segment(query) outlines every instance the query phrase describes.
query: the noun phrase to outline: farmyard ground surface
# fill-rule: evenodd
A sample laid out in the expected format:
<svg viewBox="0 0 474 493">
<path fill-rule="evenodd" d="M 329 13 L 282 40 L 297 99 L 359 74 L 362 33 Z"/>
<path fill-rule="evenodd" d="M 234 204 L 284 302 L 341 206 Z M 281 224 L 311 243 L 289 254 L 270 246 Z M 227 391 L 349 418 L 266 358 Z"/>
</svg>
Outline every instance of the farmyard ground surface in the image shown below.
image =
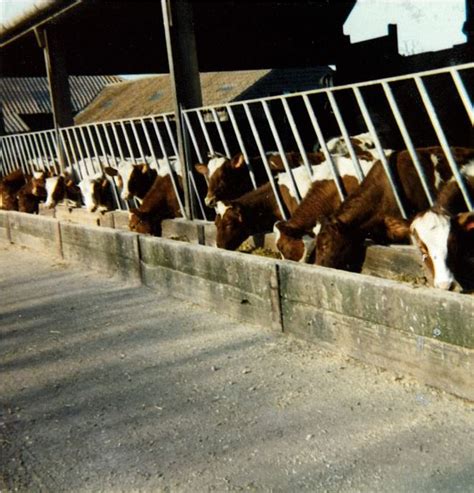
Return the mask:
<svg viewBox="0 0 474 493">
<path fill-rule="evenodd" d="M 319 350 L 316 346 L 233 320 L 142 287 L 133 287 L 30 251 L 2 243 L 0 247 L 0 437 L 2 450 L 0 491 L 184 491 L 188 492 L 219 491 L 437 492 L 474 492 L 474 405 L 417 383 L 413 379 L 367 366 Z"/>
</svg>

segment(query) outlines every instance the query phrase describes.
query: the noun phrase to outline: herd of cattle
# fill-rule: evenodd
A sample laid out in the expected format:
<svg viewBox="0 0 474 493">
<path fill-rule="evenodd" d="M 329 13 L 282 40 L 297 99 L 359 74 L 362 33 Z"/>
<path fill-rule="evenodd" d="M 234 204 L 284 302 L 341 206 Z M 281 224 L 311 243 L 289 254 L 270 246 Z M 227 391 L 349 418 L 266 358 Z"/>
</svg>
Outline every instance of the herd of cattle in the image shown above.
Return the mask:
<svg viewBox="0 0 474 493">
<path fill-rule="evenodd" d="M 463 262 L 474 255 L 474 213 L 469 211 L 442 148 L 437 146 L 415 149 L 426 179 L 426 185 L 436 202 L 430 207 L 423 185 L 408 151 L 383 150 L 408 218 L 403 219 L 388 178 L 373 142 L 368 134 L 361 134 L 350 139 L 364 177 L 360 184 L 344 138 L 334 138 L 326 144 L 333 159 L 330 163 L 322 152 L 307 153 L 312 176 L 299 153 L 289 152 L 284 157 L 276 153 L 269 153 L 266 159 L 275 181 L 270 182 L 261 158 L 252 158 L 248 164 L 241 153 L 233 157 L 211 156 L 209 162 L 194 165 L 196 172 L 206 178 L 195 182 L 204 188 L 205 204 L 215 210 L 216 242 L 218 247 L 235 251 L 250 235 L 275 231 L 277 249 L 285 259 L 354 271 L 360 270 L 364 254 L 364 246 L 367 239 L 383 244 L 413 241 L 420 249 L 429 279 L 435 287 L 449 290 L 459 287 L 455 277 L 463 268 Z M 136 164 L 126 159 L 115 167 L 105 166 L 95 174 L 78 176 L 73 168 L 62 174 L 49 171 L 35 171 L 29 176 L 18 170 L 10 173 L 0 181 L 0 208 L 37 214 L 40 201 L 50 208 L 63 201 L 78 208 L 82 203 L 90 212 L 112 210 L 114 201 L 112 179 L 118 187 L 122 200 L 134 199 L 141 205 L 129 211 L 129 226 L 132 231 L 160 236 L 162 219 L 180 217 L 181 209 L 176 194 L 182 187 L 182 176 L 178 160 L 172 158 Z M 451 151 L 470 194 L 474 199 L 474 148 L 451 147 Z M 337 170 L 340 179 L 335 182 L 333 168 Z M 285 163 L 293 169 L 291 174 L 285 171 Z M 274 192 L 275 186 L 281 199 L 279 204 Z M 253 170 L 253 183 L 248 171 L 249 165 Z M 283 219 L 282 208 L 289 219 Z M 343 202 L 340 197 L 341 189 L 345 197 Z"/>
</svg>

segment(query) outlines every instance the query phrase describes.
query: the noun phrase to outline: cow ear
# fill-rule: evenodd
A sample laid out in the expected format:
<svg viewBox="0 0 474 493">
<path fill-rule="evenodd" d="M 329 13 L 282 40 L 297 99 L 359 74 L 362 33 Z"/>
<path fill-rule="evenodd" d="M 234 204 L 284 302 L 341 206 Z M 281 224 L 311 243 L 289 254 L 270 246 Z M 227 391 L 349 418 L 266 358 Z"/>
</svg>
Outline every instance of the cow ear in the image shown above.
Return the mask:
<svg viewBox="0 0 474 493">
<path fill-rule="evenodd" d="M 143 165 L 142 163 L 142 173 L 144 174 L 148 173 L 150 168 L 149 167 L 148 163 L 144 163 Z"/>
<path fill-rule="evenodd" d="M 244 154 L 240 153 L 239 154 L 233 157 L 231 161 L 231 164 L 232 168 L 237 169 L 244 167 L 245 161 Z"/>
<path fill-rule="evenodd" d="M 195 165 L 195 170 L 199 173 L 205 176 L 207 176 L 208 172 L 208 167 L 206 164 L 198 163 L 196 164 Z"/>
<path fill-rule="evenodd" d="M 464 231 L 469 232 L 473 232 L 474 230 L 474 212 L 465 212 L 461 213 L 456 216 L 456 220 L 458 224 Z"/>
<path fill-rule="evenodd" d="M 118 172 L 116 169 L 109 166 L 105 167 L 104 166 L 104 171 L 107 175 L 112 176 L 117 176 Z"/>
<path fill-rule="evenodd" d="M 387 235 L 389 239 L 398 241 L 403 240 L 408 238 L 410 234 L 410 222 L 405 219 L 388 216 L 384 220 L 386 228 Z"/>
</svg>

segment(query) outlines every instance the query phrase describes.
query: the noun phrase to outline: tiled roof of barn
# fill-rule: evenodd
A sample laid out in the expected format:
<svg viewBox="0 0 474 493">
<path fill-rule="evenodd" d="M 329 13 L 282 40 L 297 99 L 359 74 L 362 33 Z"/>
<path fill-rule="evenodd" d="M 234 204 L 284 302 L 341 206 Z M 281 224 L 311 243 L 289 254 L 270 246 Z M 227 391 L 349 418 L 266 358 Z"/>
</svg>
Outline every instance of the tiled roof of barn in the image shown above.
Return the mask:
<svg viewBox="0 0 474 493">
<path fill-rule="evenodd" d="M 48 82 L 45 77 L 17 78 L 0 78 L 0 91 L 3 109 L 5 128 L 7 133 L 21 132 L 29 130 L 27 125 L 21 119 L 20 114 L 52 113 L 49 95 Z M 100 92 L 108 84 L 121 82 L 122 78 L 115 76 L 70 76 L 69 79 L 71 91 L 73 111 L 76 113 L 88 105 Z"/>
<path fill-rule="evenodd" d="M 214 105 L 233 101 L 306 90 L 317 88 L 321 86 L 322 78 L 333 71 L 327 67 L 315 67 L 300 69 L 267 69 L 257 70 L 212 72 L 200 74 L 202 92 L 204 105 Z M 158 75 L 107 86 L 103 90 L 91 104 L 75 117 L 75 123 L 80 124 L 173 112 L 173 100 L 169 77 L 168 75 Z"/>
</svg>

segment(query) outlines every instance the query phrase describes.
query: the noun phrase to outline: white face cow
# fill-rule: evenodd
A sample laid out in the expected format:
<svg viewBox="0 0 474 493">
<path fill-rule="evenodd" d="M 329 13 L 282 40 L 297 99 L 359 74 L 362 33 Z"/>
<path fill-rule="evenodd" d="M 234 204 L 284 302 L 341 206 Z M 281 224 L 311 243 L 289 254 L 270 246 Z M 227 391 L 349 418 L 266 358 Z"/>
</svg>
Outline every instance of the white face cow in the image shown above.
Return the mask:
<svg viewBox="0 0 474 493">
<path fill-rule="evenodd" d="M 109 207 L 105 203 L 109 199 L 108 195 L 111 195 L 110 184 L 106 176 L 102 173 L 98 173 L 92 176 L 87 177 L 80 181 L 78 185 L 86 208 L 89 212 L 93 212 L 97 210 L 102 211 L 108 210 Z"/>
<path fill-rule="evenodd" d="M 406 220 L 389 218 L 386 222 L 390 230 L 399 238 L 411 236 L 421 253 L 425 268 L 434 287 L 447 290 L 460 289 L 454 274 L 460 269 L 458 263 L 461 257 L 459 253 L 460 248 L 469 248 L 474 238 L 474 212 L 465 212 L 453 216 L 443 209 L 434 207 L 417 215 L 410 223 Z"/>
</svg>

